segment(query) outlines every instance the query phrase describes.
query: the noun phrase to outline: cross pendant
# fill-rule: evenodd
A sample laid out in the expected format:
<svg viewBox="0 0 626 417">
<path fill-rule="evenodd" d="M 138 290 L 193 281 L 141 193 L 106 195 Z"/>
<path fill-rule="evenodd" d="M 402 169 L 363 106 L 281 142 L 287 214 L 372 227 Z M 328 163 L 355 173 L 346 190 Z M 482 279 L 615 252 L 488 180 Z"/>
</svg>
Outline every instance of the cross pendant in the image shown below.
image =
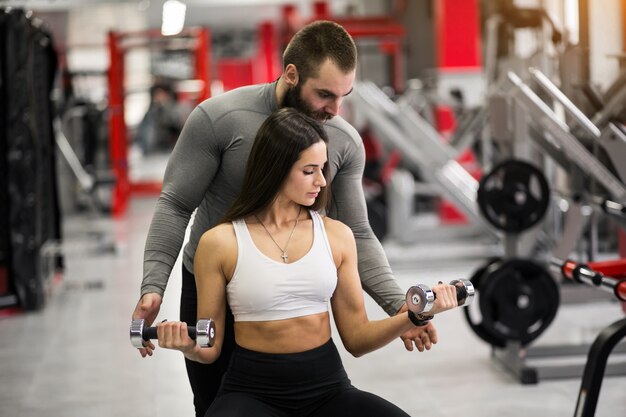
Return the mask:
<svg viewBox="0 0 626 417">
<path fill-rule="evenodd" d="M 283 259 L 284 263 L 287 263 L 288 259 L 288 256 L 286 252 L 283 252 L 283 255 L 281 256 Z"/>
</svg>

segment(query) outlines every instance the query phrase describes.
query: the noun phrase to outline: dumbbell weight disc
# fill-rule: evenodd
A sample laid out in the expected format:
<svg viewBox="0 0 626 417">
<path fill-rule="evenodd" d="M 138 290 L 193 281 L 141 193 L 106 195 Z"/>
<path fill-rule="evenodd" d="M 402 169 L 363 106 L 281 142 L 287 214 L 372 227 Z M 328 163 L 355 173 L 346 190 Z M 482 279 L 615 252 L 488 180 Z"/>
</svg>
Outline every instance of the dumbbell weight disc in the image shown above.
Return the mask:
<svg viewBox="0 0 626 417">
<path fill-rule="evenodd" d="M 464 307 L 470 305 L 473 301 L 475 294 L 475 290 L 474 286 L 470 280 L 464 279 L 459 280 L 454 280 L 449 283 L 457 287 L 457 295 L 458 307 Z"/>
<path fill-rule="evenodd" d="M 144 348 L 143 341 L 143 333 L 145 320 L 141 319 L 135 319 L 131 321 L 130 332 L 130 339 L 132 346 L 138 349 Z"/>
<path fill-rule="evenodd" d="M 215 335 L 215 321 L 208 319 L 202 319 L 197 322 L 196 329 L 196 341 L 200 347 L 212 347 L 214 343 Z"/>
<path fill-rule="evenodd" d="M 417 314 L 426 313 L 431 310 L 433 304 L 435 299 L 435 295 L 433 291 L 427 286 L 423 284 L 418 284 L 415 286 L 410 287 L 406 294 L 406 302 L 408 309 L 412 311 Z"/>
</svg>

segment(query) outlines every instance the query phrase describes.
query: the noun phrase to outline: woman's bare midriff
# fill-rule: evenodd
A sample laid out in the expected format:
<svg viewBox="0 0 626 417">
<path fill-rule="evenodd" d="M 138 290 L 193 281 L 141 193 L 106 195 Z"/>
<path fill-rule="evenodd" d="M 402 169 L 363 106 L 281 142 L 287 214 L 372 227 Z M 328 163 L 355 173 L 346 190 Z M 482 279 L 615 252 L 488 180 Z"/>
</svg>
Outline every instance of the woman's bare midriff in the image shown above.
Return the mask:
<svg viewBox="0 0 626 417">
<path fill-rule="evenodd" d="M 310 350 L 320 346 L 327 342 L 331 336 L 329 313 L 324 311 L 323 313 L 283 320 L 251 322 L 236 322 L 234 327 L 236 344 L 249 350 L 268 353 L 295 353 Z"/>
</svg>

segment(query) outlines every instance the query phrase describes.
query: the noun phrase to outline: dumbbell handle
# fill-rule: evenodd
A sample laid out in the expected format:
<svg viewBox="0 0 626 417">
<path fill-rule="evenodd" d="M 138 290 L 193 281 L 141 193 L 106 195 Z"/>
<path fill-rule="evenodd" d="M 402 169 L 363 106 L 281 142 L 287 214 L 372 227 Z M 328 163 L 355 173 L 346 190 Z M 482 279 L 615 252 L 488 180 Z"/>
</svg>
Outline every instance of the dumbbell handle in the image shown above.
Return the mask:
<svg viewBox="0 0 626 417">
<path fill-rule="evenodd" d="M 144 327 L 143 329 L 142 338 L 143 340 L 148 341 L 152 339 L 158 339 L 157 332 L 157 327 Z M 187 327 L 188 333 L 191 339 L 196 340 L 196 327 L 194 326 L 189 326 Z"/>
<path fill-rule="evenodd" d="M 199 319 L 196 326 L 187 326 L 189 336 L 197 342 L 200 347 L 212 347 L 215 340 L 215 324 L 213 320 L 207 319 Z M 130 340 L 132 345 L 137 348 L 143 348 L 143 341 L 148 341 L 152 339 L 158 339 L 157 331 L 157 327 L 144 327 L 145 320 L 141 319 L 136 319 L 131 321 L 130 334 Z"/>
<path fill-rule="evenodd" d="M 418 314 L 425 313 L 431 310 L 433 304 L 436 298 L 436 294 L 427 286 L 423 284 L 419 284 L 408 289 L 406 296 L 406 302 L 408 307 L 413 313 Z M 473 300 L 475 292 L 473 284 L 468 280 L 454 280 L 449 283 L 456 287 L 457 299 L 460 308 L 469 305 Z"/>
</svg>

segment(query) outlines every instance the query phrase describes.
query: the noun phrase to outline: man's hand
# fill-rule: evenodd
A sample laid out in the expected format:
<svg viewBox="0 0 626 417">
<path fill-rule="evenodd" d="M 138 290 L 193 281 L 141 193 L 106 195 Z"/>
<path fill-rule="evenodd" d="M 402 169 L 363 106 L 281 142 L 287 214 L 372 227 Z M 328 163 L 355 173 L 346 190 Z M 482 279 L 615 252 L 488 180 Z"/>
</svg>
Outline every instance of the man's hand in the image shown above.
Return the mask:
<svg viewBox="0 0 626 417">
<path fill-rule="evenodd" d="M 162 297 L 156 293 L 148 293 L 143 295 L 137 304 L 132 316 L 132 319 L 145 319 L 145 326 L 150 326 L 154 321 L 159 312 L 162 301 Z M 144 342 L 145 348 L 141 349 L 138 349 L 142 357 L 152 356 L 155 345 L 150 341 Z"/>
<path fill-rule="evenodd" d="M 401 335 L 405 348 L 409 351 L 413 351 L 414 345 L 418 350 L 420 352 L 431 349 L 432 345 L 437 343 L 437 332 L 435 327 L 430 320 L 426 325 L 412 328 Z M 406 304 L 404 304 L 397 314 L 405 313 L 408 309 Z"/>
<path fill-rule="evenodd" d="M 437 331 L 431 320 L 426 325 L 413 328 L 401 335 L 401 339 L 403 340 L 405 347 L 408 351 L 413 351 L 413 343 L 420 353 L 426 350 L 430 350 L 433 344 L 437 344 Z"/>
</svg>

